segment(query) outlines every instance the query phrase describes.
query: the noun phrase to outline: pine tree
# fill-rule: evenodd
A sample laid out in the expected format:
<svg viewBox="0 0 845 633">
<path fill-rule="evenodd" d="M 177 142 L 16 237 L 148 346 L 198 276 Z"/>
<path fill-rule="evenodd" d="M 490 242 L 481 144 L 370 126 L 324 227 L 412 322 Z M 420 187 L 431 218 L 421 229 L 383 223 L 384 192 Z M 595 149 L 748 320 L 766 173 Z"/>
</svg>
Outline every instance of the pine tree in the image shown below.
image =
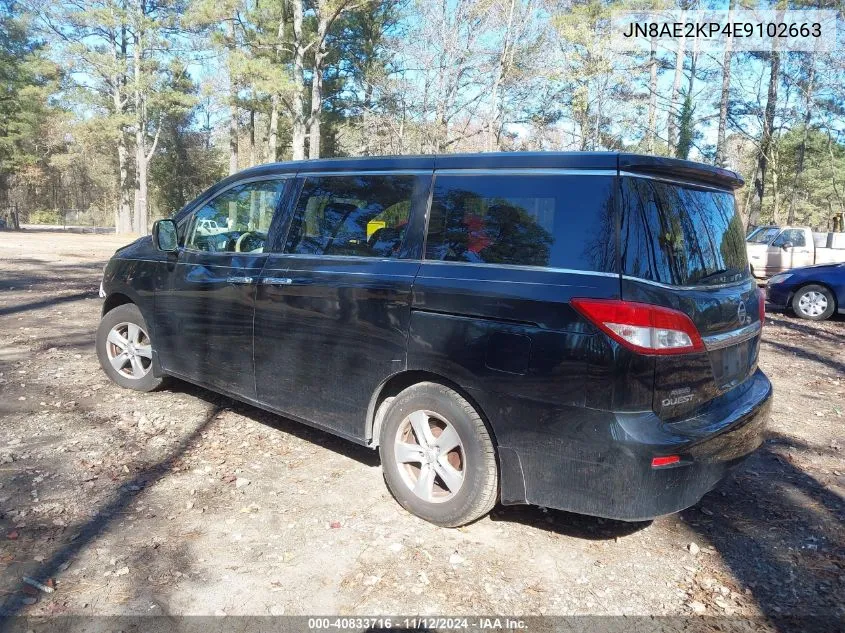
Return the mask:
<svg viewBox="0 0 845 633">
<path fill-rule="evenodd" d="M 47 104 L 49 94 L 57 87 L 58 68 L 46 58 L 43 43 L 34 38 L 30 26 L 30 18 L 14 0 L 0 0 L 0 206 L 8 206 L 8 193 L 13 176 L 28 167 L 37 166 L 44 158 L 43 150 L 40 146 L 43 125 L 50 113 L 50 108 Z"/>
</svg>

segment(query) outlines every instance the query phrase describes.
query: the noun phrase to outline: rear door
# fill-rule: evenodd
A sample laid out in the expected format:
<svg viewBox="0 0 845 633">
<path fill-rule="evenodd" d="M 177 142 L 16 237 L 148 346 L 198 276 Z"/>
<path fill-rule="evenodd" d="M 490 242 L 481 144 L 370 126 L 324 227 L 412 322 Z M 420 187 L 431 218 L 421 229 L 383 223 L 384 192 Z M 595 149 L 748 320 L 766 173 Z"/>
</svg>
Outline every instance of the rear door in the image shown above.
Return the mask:
<svg viewBox="0 0 845 633">
<path fill-rule="evenodd" d="M 597 333 L 569 303 L 575 297 L 619 299 L 620 285 L 616 250 L 615 172 L 590 174 L 566 170 L 443 170 L 436 171 L 427 233 L 425 259 L 414 284 L 408 369 L 429 371 L 446 377 L 468 390 L 486 412 L 509 423 L 495 430 L 502 446 L 514 446 L 523 441 L 525 428 L 540 429 L 556 442 L 579 427 L 584 406 L 640 410 L 650 405 L 653 371 L 651 358 L 632 358 L 629 363 L 614 363 Z M 559 416 L 561 407 L 572 407 L 572 415 Z"/>
<path fill-rule="evenodd" d="M 676 356 L 657 356 L 653 408 L 662 417 L 668 419 L 688 413 L 717 396 L 739 386 L 756 370 L 761 324 L 759 296 L 756 284 L 749 272 L 742 222 L 735 210 L 734 196 L 732 190 L 625 174 L 621 179 L 621 223 L 620 246 L 623 271 L 622 294 L 625 300 L 660 305 L 682 311 L 694 322 L 705 344 L 706 352 Z"/>
<path fill-rule="evenodd" d="M 187 225 L 183 245 L 171 266 L 165 286 L 156 296 L 157 347 L 162 364 L 167 371 L 197 382 L 217 387 L 225 391 L 250 398 L 255 398 L 253 363 L 253 315 L 256 285 L 266 258 L 264 249 L 273 218 L 287 180 L 284 176 L 236 184 L 210 199 L 194 212 Z"/>
<path fill-rule="evenodd" d="M 313 423 L 354 439 L 364 439 L 367 405 L 379 385 L 390 376 L 405 369 L 412 283 L 420 265 L 424 217 L 432 171 L 379 174 L 301 174 L 301 187 L 285 242 L 269 258 L 259 283 L 255 316 L 255 359 L 258 399 L 276 410 Z"/>
</svg>

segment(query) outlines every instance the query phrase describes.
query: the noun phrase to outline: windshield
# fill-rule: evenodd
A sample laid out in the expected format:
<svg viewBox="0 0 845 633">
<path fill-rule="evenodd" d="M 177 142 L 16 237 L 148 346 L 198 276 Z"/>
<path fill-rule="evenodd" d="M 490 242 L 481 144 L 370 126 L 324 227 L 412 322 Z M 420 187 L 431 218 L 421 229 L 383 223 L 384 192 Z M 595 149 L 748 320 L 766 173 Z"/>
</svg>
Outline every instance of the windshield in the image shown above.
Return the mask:
<svg viewBox="0 0 845 633">
<path fill-rule="evenodd" d="M 780 230 L 778 227 L 761 227 L 755 230 L 747 237 L 747 242 L 751 243 L 766 244 L 770 243 Z"/>
<path fill-rule="evenodd" d="M 727 283 L 747 277 L 749 273 L 743 225 L 735 209 L 733 193 L 688 185 L 682 185 L 645 178 L 625 177 L 622 181 L 622 219 L 621 236 L 622 260 L 624 273 L 634 277 L 674 285 L 698 285 Z"/>
</svg>

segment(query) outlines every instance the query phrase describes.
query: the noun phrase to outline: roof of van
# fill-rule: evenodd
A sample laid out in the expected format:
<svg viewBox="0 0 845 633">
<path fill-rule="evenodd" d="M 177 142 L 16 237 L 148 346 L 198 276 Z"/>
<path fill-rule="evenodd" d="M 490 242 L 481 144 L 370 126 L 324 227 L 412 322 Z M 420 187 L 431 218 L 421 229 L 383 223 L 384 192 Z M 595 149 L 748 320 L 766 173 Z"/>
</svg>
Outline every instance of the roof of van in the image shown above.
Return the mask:
<svg viewBox="0 0 845 633">
<path fill-rule="evenodd" d="M 592 171 L 625 171 L 650 175 L 657 175 L 712 184 L 716 186 L 734 189 L 744 185 L 743 179 L 733 171 L 696 162 L 677 159 L 620 152 L 492 152 L 480 153 L 403 156 L 381 156 L 323 159 L 280 162 L 253 167 L 236 174 L 238 178 L 278 173 L 336 171 L 371 171 L 453 169 L 566 169 Z"/>
</svg>

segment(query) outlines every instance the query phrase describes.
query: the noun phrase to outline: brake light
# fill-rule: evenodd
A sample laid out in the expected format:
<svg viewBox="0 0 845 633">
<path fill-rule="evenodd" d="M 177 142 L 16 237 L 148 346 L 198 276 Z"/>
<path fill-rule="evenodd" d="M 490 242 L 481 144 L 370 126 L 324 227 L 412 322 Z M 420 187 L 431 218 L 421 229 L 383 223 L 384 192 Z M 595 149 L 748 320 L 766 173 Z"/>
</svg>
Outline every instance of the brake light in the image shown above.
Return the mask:
<svg viewBox="0 0 845 633">
<path fill-rule="evenodd" d="M 677 455 L 668 456 L 656 457 L 653 458 L 651 464 L 653 468 L 658 468 L 676 464 L 680 463 L 680 457 Z"/>
<path fill-rule="evenodd" d="M 627 348 L 640 353 L 666 355 L 704 351 L 704 345 L 696 327 L 688 316 L 681 312 L 664 307 L 647 304 L 617 300 L 572 299 L 572 306 L 597 327 Z"/>
<path fill-rule="evenodd" d="M 762 326 L 765 319 L 765 313 L 766 315 L 765 306 L 766 299 L 764 290 L 762 288 L 758 288 L 757 291 L 758 295 L 759 313 L 759 319 Z"/>
</svg>

